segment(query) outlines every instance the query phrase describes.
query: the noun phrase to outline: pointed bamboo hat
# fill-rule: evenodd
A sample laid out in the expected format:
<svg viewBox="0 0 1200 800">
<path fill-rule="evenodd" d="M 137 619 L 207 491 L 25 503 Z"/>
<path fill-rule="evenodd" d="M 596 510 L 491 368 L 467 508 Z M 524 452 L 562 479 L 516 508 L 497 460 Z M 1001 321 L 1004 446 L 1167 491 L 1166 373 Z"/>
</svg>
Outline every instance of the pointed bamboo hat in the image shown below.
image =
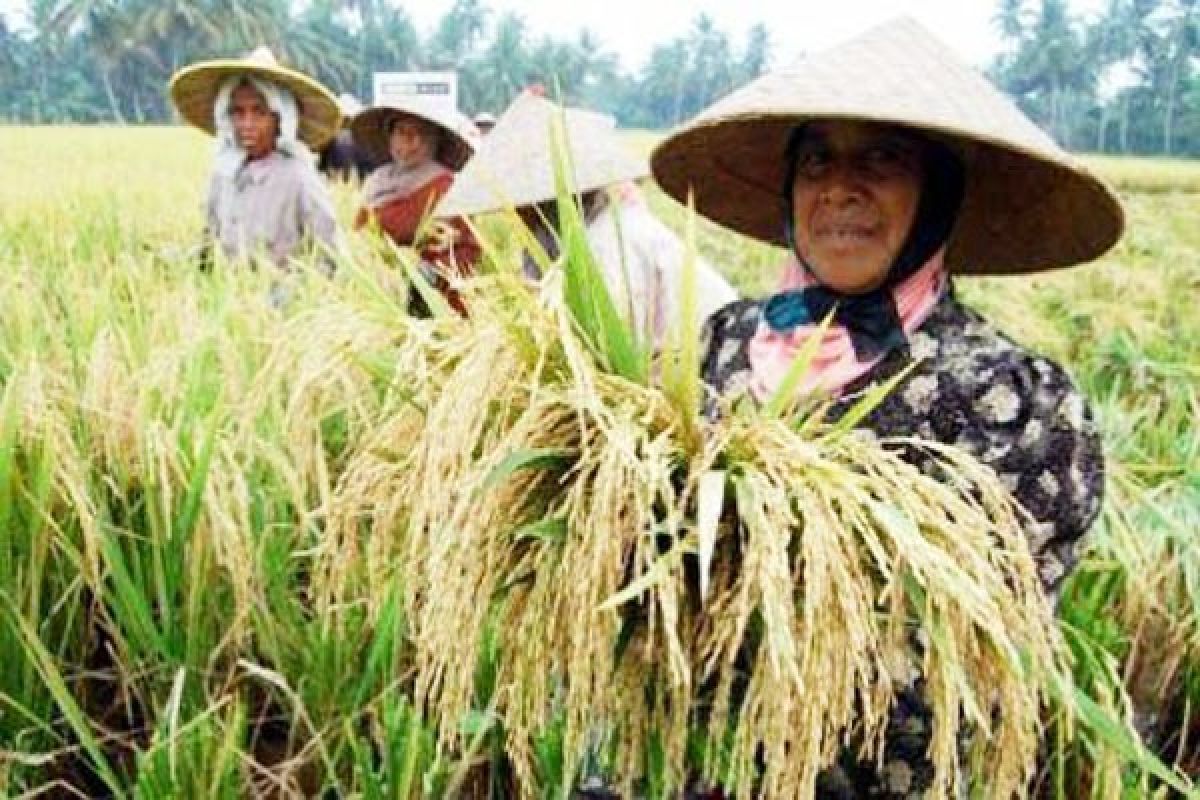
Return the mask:
<svg viewBox="0 0 1200 800">
<path fill-rule="evenodd" d="M 456 111 L 418 102 L 409 103 L 399 99 L 367 108 L 356 115 L 350 127 L 356 143 L 375 159 L 385 161 L 391 158 L 388 145 L 388 127 L 392 120 L 399 116 L 409 116 L 421 119 L 434 125 L 441 134 L 435 159 L 456 172 L 461 169 L 471 157 L 474 149 L 462 126 L 461 115 Z"/>
<path fill-rule="evenodd" d="M 556 120 L 562 120 L 570 152 L 571 178 L 575 191 L 582 193 L 646 176 L 649 170 L 646 160 L 635 156 L 616 135 L 613 117 L 595 112 L 558 106 L 533 92 L 525 92 L 519 96 L 497 121 L 495 126 L 481 141 L 476 155 L 459 175 L 437 209 L 437 216 L 452 217 L 478 214 L 541 203 L 556 196 L 552 126 Z"/>
<path fill-rule="evenodd" d="M 215 134 L 214 105 L 221 85 L 230 76 L 247 75 L 272 81 L 290 91 L 296 99 L 298 114 L 298 138 L 314 149 L 319 149 L 335 136 L 341 125 L 341 115 L 337 101 L 331 92 L 319 83 L 300 72 L 281 66 L 268 48 L 259 47 L 245 57 L 238 59 L 225 59 L 200 62 L 181 69 L 170 79 L 169 88 L 172 100 L 181 115 L 191 124 L 211 134 Z"/>
<path fill-rule="evenodd" d="M 786 69 L 763 76 L 714 104 L 658 145 L 652 155 L 652 170 L 662 188 L 682 203 L 693 190 L 696 210 L 718 223 L 759 240 L 786 246 L 784 189 L 787 143 L 798 124 L 819 119 L 865 120 L 912 128 L 948 145 L 962 158 L 966 169 L 965 195 L 947 251 L 947 264 L 955 272 L 981 274 L 1025 273 L 1067 266 L 1096 259 L 1118 241 L 1124 225 L 1123 211 L 1114 193 L 1080 161 L 1062 149 L 990 83 L 918 23 L 904 17 L 879 26 L 842 45 L 804 59 Z"/>
</svg>

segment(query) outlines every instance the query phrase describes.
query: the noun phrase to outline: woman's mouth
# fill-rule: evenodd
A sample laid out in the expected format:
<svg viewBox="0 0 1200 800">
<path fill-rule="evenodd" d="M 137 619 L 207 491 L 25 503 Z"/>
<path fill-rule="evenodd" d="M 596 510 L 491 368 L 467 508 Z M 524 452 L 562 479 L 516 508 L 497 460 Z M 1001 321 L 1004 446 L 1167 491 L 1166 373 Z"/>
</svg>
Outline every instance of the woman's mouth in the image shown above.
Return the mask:
<svg viewBox="0 0 1200 800">
<path fill-rule="evenodd" d="M 835 244 L 842 244 L 851 245 L 868 241 L 874 239 L 877 233 L 877 227 L 873 225 L 867 225 L 851 223 L 838 223 L 818 226 L 814 231 L 814 237 Z"/>
</svg>

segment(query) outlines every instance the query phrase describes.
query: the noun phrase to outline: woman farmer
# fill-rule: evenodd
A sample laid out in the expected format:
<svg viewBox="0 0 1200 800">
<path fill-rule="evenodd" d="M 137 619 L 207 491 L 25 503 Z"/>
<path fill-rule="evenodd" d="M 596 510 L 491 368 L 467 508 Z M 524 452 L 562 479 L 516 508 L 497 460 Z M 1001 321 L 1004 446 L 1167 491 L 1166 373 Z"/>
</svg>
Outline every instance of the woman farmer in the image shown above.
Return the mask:
<svg viewBox="0 0 1200 800">
<path fill-rule="evenodd" d="M 240 260 L 262 257 L 285 271 L 293 258 L 312 248 L 319 249 L 325 271 L 332 272 L 331 254 L 338 249 L 338 227 L 328 189 L 315 169 L 312 149 L 320 149 L 339 130 L 341 119 L 335 98 L 325 88 L 301 73 L 279 66 L 270 51 L 261 47 L 243 59 L 202 62 L 180 70 L 170 81 L 171 98 L 182 116 L 193 125 L 217 136 L 215 165 L 208 194 L 205 237 L 207 245 L 217 245 L 227 259 Z"/>
<path fill-rule="evenodd" d="M 1099 511 L 1103 487 L 1102 448 L 1090 410 L 1060 365 L 1020 347 L 956 298 L 954 275 L 1031 273 L 1091 261 L 1109 249 L 1121 235 L 1124 217 L 1114 194 L 929 33 L 909 20 L 896 21 L 778 73 L 766 75 L 717 103 L 658 146 L 651 159 L 655 176 L 665 190 L 682 201 L 693 190 L 696 210 L 719 224 L 790 251 L 779 292 L 763 300 L 738 302 L 718 311 L 709 322 L 704 378 L 719 394 L 768 398 L 779 386 L 798 352 L 833 314 L 801 390 L 833 396 L 836 418 L 870 387 L 911 370 L 861 425 L 881 437 L 914 435 L 964 448 L 995 470 L 1029 515 L 1029 543 L 1049 597 L 1075 563 L 1078 544 Z M 929 787 L 933 772 L 926 756 L 931 724 L 919 676 L 899 691 L 881 764 L 861 762 L 849 751 L 822 777 L 820 797 L 916 797 Z M 904 457 L 934 469 L 914 448 Z"/>
<path fill-rule="evenodd" d="M 436 213 L 440 216 L 478 215 L 513 208 L 552 260 L 558 255 L 557 203 L 551 128 L 556 119 L 564 122 L 574 180 L 586 226 L 588 243 L 618 308 L 630 310 L 633 325 L 657 345 L 681 312 L 677 291 L 684 265 L 684 250 L 678 237 L 649 212 L 632 182 L 649 173 L 645 160 L 632 157 L 615 135 L 612 117 L 579 109 L 563 109 L 533 91 L 524 91 L 499 119 Z M 711 266 L 697 263 L 699 321 L 737 296 L 733 289 Z M 541 276 L 533 258 L 527 256 L 524 269 L 532 280 Z"/>
<path fill-rule="evenodd" d="M 356 143 L 372 157 L 384 163 L 366 179 L 362 188 L 362 204 L 354 223 L 357 230 L 374 222 L 396 245 L 417 247 L 421 258 L 421 269 L 426 279 L 447 297 L 452 306 L 461 313 L 464 309 L 461 298 L 452 286 L 453 279 L 471 275 L 481 251 L 466 225 L 460 220 L 451 220 L 443 230 L 435 230 L 429 225 L 431 212 L 454 183 L 455 173 L 471 158 L 472 146 L 460 131 L 458 119 L 450 112 L 443 113 L 429 107 L 394 105 L 372 107 L 357 115 L 351 127 Z M 413 293 L 409 307 L 423 314 L 419 296 Z"/>
</svg>

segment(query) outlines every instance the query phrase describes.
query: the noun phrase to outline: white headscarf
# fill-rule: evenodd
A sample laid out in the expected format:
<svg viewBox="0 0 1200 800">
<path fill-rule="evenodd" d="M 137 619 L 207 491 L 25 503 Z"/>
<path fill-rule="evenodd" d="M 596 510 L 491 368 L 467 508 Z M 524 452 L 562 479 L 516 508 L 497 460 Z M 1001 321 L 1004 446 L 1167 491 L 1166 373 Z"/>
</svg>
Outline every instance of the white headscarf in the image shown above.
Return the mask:
<svg viewBox="0 0 1200 800">
<path fill-rule="evenodd" d="M 275 145 L 276 150 L 289 156 L 305 159 L 310 163 L 315 162 L 315 157 L 305 144 L 298 139 L 298 105 L 292 92 L 272 81 L 247 74 L 231 76 L 224 80 L 218 91 L 213 112 L 216 134 L 215 170 L 220 174 L 228 176 L 235 174 L 245 161 L 248 153 L 239 144 L 230 114 L 232 95 L 236 88 L 244 83 L 251 85 L 262 95 L 271 111 L 279 116 L 279 130 Z"/>
</svg>

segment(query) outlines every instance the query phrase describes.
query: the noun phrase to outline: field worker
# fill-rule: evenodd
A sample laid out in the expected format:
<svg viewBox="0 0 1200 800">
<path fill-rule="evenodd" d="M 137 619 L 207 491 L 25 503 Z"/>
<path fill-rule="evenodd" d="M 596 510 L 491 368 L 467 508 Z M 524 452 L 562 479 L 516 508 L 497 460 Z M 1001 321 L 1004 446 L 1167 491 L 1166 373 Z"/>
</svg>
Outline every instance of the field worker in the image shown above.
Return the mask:
<svg viewBox="0 0 1200 800">
<path fill-rule="evenodd" d="M 315 168 L 313 151 L 327 143 L 340 128 L 341 116 L 333 94 L 307 76 L 279 65 L 269 50 L 260 47 L 245 58 L 204 62 L 182 69 L 170 81 L 170 93 L 175 106 L 187 121 L 217 137 L 216 157 L 207 200 L 206 242 L 218 246 L 226 258 L 233 260 L 264 258 L 283 270 L 290 270 L 293 258 L 316 252 L 326 273 L 332 271 L 332 255 L 338 248 L 338 228 L 327 186 Z"/>
<path fill-rule="evenodd" d="M 645 159 L 633 156 L 619 139 L 612 117 L 588 111 L 560 108 L 535 92 L 526 91 L 505 111 L 438 210 L 438 215 L 470 216 L 514 208 L 552 260 L 559 252 L 551 128 L 555 119 L 563 117 L 570 146 L 575 188 L 578 192 L 590 246 L 618 309 L 627 309 L 637 330 L 658 347 L 681 313 L 679 290 L 686 253 L 680 239 L 650 212 L 633 183 L 649 173 Z M 709 265 L 697 259 L 698 321 L 738 297 L 727 281 Z M 527 255 L 524 269 L 531 280 L 540 277 L 535 261 Z"/>
<path fill-rule="evenodd" d="M 778 388 L 800 350 L 832 311 L 833 319 L 800 390 L 833 397 L 832 418 L 843 414 L 867 389 L 913 368 L 860 425 L 880 437 L 919 437 L 964 448 L 993 469 L 1030 516 L 1026 529 L 1045 591 L 1050 598 L 1076 563 L 1078 545 L 1100 509 L 1104 479 L 1102 446 L 1091 411 L 1061 366 L 1018 345 L 957 299 L 953 276 L 1025 274 L 1088 262 L 1108 251 L 1123 233 L 1123 212 L 1112 191 L 1022 114 L 1009 100 L 917 23 L 902 18 L 754 82 L 719 101 L 658 145 L 651 158 L 654 175 L 665 191 L 682 201 L 693 191 L 697 212 L 734 231 L 787 249 L 790 259 L 777 292 L 764 300 L 735 302 L 710 320 L 704 376 L 716 392 L 765 400 Z M 900 683 L 881 764 L 860 762 L 849 750 L 821 780 L 818 798 L 921 797 L 933 775 L 927 756 L 932 721 L 923 698 L 924 679 L 916 676 Z M 937 475 L 935 463 L 916 448 L 904 448 L 904 458 Z"/>
<path fill-rule="evenodd" d="M 345 92 L 336 97 L 343 120 L 342 127 L 332 139 L 319 151 L 318 171 L 329 178 L 347 181 L 353 179 L 363 181 L 379 164 L 363 150 L 355 144 L 350 128 L 354 118 L 363 108 L 362 104 L 353 94 Z"/>
<path fill-rule="evenodd" d="M 481 254 L 478 246 L 464 222 L 453 219 L 440 226 L 432 220 L 432 211 L 453 185 L 456 173 L 470 158 L 474 148 L 460 126 L 466 118 L 451 110 L 422 105 L 390 104 L 370 108 L 357 115 L 352 128 L 356 143 L 373 157 L 383 162 L 364 183 L 360 208 L 354 223 L 357 230 L 374 223 L 397 245 L 418 248 L 421 273 L 460 313 L 466 311 L 453 284 L 455 280 L 472 274 Z M 410 310 L 420 316 L 428 313 L 418 293 L 410 294 Z"/>
</svg>

